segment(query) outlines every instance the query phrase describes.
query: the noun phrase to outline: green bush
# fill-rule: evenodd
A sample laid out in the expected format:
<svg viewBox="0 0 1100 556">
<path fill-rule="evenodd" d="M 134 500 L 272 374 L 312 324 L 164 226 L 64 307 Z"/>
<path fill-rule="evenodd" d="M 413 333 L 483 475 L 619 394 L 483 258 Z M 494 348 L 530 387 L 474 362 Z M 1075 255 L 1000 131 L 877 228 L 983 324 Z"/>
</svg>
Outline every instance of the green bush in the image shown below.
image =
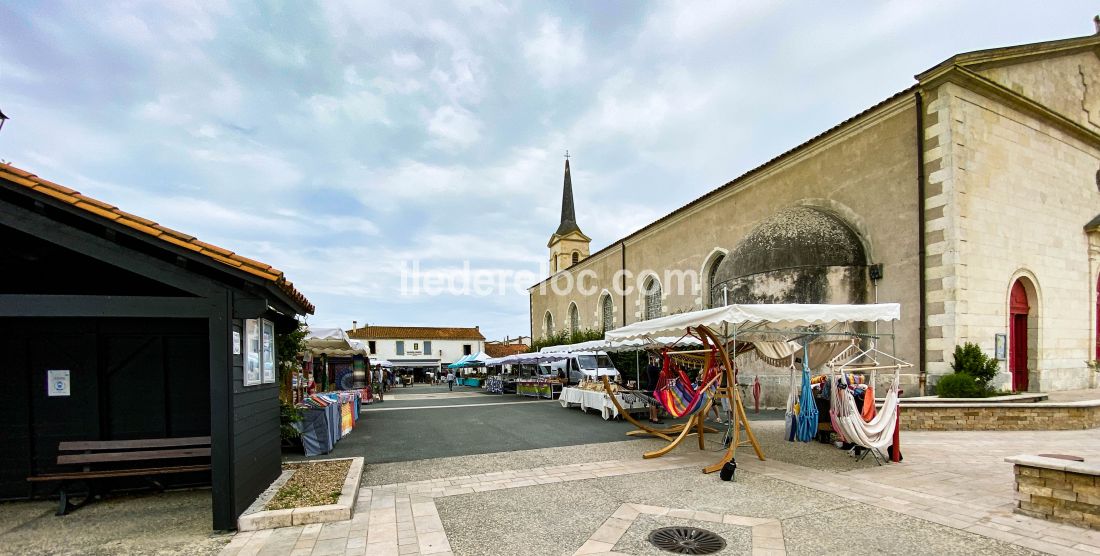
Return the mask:
<svg viewBox="0 0 1100 556">
<path fill-rule="evenodd" d="M 989 391 L 990 383 L 998 373 L 998 361 L 985 355 L 978 345 L 968 342 L 961 346 L 956 346 L 953 356 L 954 360 L 951 366 L 955 373 L 964 373 L 972 377 L 983 391 Z"/>
<path fill-rule="evenodd" d="M 978 382 L 974 377 L 966 373 L 957 373 L 959 372 L 942 376 L 936 386 L 938 396 L 942 398 L 972 398 L 985 397 L 987 391 Z"/>
</svg>

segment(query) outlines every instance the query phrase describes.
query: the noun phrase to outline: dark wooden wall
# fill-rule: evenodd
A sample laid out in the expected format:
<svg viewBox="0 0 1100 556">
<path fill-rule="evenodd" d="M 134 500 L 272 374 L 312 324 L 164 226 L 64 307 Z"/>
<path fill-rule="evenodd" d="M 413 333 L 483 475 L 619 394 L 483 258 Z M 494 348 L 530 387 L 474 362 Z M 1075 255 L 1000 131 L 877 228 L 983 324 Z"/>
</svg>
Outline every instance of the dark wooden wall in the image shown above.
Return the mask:
<svg viewBox="0 0 1100 556">
<path fill-rule="evenodd" d="M 5 418 L 0 420 L 0 438 L 4 438 L 4 448 L 0 452 L 0 497 L 13 498 L 31 495 L 27 475 L 56 470 L 57 444 L 62 441 L 124 439 L 176 436 L 204 436 L 210 433 L 206 322 L 196 319 L 11 318 L 0 319 L 0 350 L 6 361 L 0 368 L 0 379 L 5 389 Z M 46 370 L 59 369 L 70 370 L 71 396 L 49 398 L 46 391 Z"/>
<path fill-rule="evenodd" d="M 243 512 L 253 500 L 277 478 L 281 471 L 280 426 L 278 392 L 278 382 L 243 387 L 243 355 L 234 355 L 232 368 L 233 382 L 233 455 L 235 511 L 237 515 Z M 243 338 L 242 321 L 234 320 L 233 327 Z"/>
</svg>

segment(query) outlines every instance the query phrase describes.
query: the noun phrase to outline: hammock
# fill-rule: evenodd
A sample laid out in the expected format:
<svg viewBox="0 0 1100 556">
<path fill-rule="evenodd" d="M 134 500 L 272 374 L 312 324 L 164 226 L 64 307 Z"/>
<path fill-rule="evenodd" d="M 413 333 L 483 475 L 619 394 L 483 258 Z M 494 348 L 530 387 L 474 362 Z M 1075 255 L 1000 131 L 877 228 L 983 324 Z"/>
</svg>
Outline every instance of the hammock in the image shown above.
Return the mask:
<svg viewBox="0 0 1100 556">
<path fill-rule="evenodd" d="M 896 370 L 894 379 L 881 410 L 869 421 L 864 420 L 861 408 L 857 407 L 853 397 L 843 379 L 838 380 L 834 374 L 836 386 L 832 391 L 832 412 L 841 433 L 848 441 L 863 447 L 885 452 L 886 448 L 894 443 L 893 435 L 897 421 L 899 398 L 898 394 L 900 373 Z M 873 396 L 869 390 L 867 395 Z"/>
<path fill-rule="evenodd" d="M 674 364 L 666 348 L 662 354 L 662 367 L 654 393 L 654 397 L 666 412 L 674 418 L 679 418 L 694 413 L 704 406 L 720 376 L 715 354 L 708 358 L 710 362 L 700 379 L 700 384 L 698 388 L 693 387 L 691 380 L 679 366 Z"/>
<path fill-rule="evenodd" d="M 797 418 L 797 424 L 795 436 L 800 442 L 810 442 L 816 436 L 818 427 L 818 411 L 813 396 L 809 364 L 808 349 L 803 359 L 801 396 L 799 402 L 799 412 Z"/>
</svg>

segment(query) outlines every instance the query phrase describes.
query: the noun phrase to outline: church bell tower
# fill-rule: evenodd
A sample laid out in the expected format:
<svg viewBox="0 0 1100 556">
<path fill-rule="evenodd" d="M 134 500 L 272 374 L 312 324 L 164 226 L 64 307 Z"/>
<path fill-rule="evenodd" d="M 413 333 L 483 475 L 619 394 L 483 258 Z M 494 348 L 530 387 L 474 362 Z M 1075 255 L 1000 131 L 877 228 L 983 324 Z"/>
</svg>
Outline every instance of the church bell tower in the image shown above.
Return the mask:
<svg viewBox="0 0 1100 556">
<path fill-rule="evenodd" d="M 567 268 L 588 257 L 590 253 L 589 246 L 592 239 L 582 233 L 576 222 L 570 171 L 569 156 L 567 151 L 565 165 L 562 204 L 560 224 L 549 240 L 548 245 L 550 252 L 549 268 L 551 275 Z"/>
</svg>

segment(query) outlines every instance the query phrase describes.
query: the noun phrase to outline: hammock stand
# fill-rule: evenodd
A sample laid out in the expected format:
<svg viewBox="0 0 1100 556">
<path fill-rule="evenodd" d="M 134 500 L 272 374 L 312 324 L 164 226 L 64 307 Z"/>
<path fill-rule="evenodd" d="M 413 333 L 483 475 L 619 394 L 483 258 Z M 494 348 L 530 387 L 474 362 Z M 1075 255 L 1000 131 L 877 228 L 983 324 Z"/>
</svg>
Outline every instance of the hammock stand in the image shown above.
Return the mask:
<svg viewBox="0 0 1100 556">
<path fill-rule="evenodd" d="M 725 463 L 733 459 L 734 450 L 740 445 L 751 445 L 760 460 L 765 460 L 764 455 L 749 424 L 740 393 L 735 381 L 732 363 L 725 345 L 711 329 L 705 326 L 689 327 L 689 334 L 698 338 L 703 343 L 704 349 L 693 352 L 704 352 L 703 370 L 717 366 L 718 374 L 712 379 L 714 393 L 689 415 L 685 423 L 664 428 L 656 428 L 639 421 L 622 409 L 612 391 L 607 376 L 603 377 L 604 389 L 621 416 L 639 429 L 627 433 L 628 436 L 652 436 L 669 441 L 666 446 L 643 454 L 643 458 L 648 459 L 662 456 L 673 450 L 689 436 L 696 434 L 700 451 L 705 449 L 705 433 L 719 431 L 705 425 L 705 418 L 716 401 L 731 409 L 730 424 L 732 440 L 722 460 L 703 469 L 703 473 L 712 473 L 720 470 Z M 746 436 L 746 444 L 741 444 L 740 433 L 743 428 Z M 693 354 L 689 351 L 676 353 L 681 356 Z"/>
<path fill-rule="evenodd" d="M 860 459 L 871 453 L 879 466 L 891 460 L 896 463 L 900 461 L 900 403 L 900 369 L 912 367 L 910 363 L 877 349 L 872 341 L 867 349 L 861 349 L 854 345 L 839 354 L 830 361 L 832 388 L 830 417 L 837 433 L 847 441 L 867 449 Z M 870 390 L 866 395 L 872 396 L 870 403 L 874 408 L 874 389 L 878 370 L 894 370 L 893 380 L 882 407 L 871 419 L 861 415 L 848 391 L 850 371 L 871 372 Z M 894 445 L 893 457 L 889 458 L 882 452 L 887 445 Z"/>
<path fill-rule="evenodd" d="M 665 455 L 693 434 L 697 435 L 700 449 L 705 449 L 705 432 L 718 432 L 705 426 L 704 418 L 718 400 L 729 410 L 728 443 L 724 454 L 718 462 L 703 469 L 704 474 L 719 471 L 727 463 L 733 460 L 736 449 L 743 445 L 751 445 L 760 461 L 766 459 L 747 419 L 731 356 L 759 348 L 754 345 L 756 338 L 778 337 L 783 339 L 827 336 L 844 338 L 849 342 L 857 338 L 874 338 L 878 335 L 838 331 L 832 328 L 840 323 L 859 322 L 897 321 L 900 317 L 900 305 L 895 303 L 878 304 L 735 304 L 650 319 L 605 332 L 605 341 L 620 341 L 640 339 L 652 342 L 653 337 L 686 331 L 704 344 L 705 360 L 709 357 L 718 359 L 720 373 L 713 395 L 681 425 L 660 429 L 644 424 L 623 411 L 612 391 L 608 379 L 604 377 L 605 392 L 624 418 L 638 429 L 628 432 L 628 436 L 654 436 L 668 441 L 668 445 L 642 455 L 647 459 Z M 676 352 L 676 356 L 687 356 L 692 352 Z M 742 427 L 746 436 L 745 444 L 741 440 Z"/>
</svg>

